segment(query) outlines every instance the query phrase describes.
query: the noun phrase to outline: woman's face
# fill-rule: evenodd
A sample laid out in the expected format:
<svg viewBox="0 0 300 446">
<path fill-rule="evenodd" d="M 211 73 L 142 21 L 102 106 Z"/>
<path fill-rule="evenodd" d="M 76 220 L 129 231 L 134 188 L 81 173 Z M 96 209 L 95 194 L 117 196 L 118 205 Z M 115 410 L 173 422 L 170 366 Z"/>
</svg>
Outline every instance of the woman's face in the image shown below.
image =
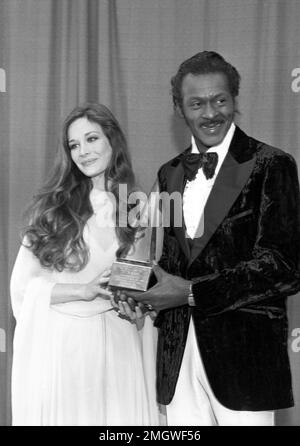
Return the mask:
<svg viewBox="0 0 300 446">
<path fill-rule="evenodd" d="M 92 179 L 94 184 L 100 180 L 104 181 L 104 173 L 110 162 L 112 154 L 112 148 L 100 125 L 87 119 L 85 116 L 72 122 L 68 130 L 68 142 L 72 159 L 81 172 Z"/>
</svg>

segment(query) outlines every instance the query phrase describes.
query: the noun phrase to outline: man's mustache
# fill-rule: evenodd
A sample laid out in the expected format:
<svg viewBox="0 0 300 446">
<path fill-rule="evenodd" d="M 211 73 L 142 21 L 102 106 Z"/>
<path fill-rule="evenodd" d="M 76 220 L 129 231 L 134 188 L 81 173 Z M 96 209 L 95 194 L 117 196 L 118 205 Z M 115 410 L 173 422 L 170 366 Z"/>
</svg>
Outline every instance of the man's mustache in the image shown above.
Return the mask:
<svg viewBox="0 0 300 446">
<path fill-rule="evenodd" d="M 218 120 L 212 120 L 203 122 L 202 125 L 210 126 L 214 126 L 215 125 L 224 123 L 224 120 L 220 119 Z"/>
</svg>

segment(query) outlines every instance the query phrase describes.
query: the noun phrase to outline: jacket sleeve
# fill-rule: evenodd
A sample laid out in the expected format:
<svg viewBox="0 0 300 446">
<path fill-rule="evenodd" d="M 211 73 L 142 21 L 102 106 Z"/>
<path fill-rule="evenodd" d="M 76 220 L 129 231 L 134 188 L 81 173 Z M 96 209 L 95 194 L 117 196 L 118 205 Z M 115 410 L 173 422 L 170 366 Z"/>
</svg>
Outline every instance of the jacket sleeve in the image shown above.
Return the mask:
<svg viewBox="0 0 300 446">
<path fill-rule="evenodd" d="M 269 160 L 266 168 L 261 196 L 257 235 L 250 261 L 241 261 L 233 269 L 224 269 L 219 272 L 194 279 L 193 291 L 197 308 L 206 317 L 264 302 L 268 299 L 280 296 L 284 297 L 297 293 L 300 289 L 299 258 L 299 187 L 296 163 L 290 155 L 284 154 L 275 156 Z"/>
</svg>

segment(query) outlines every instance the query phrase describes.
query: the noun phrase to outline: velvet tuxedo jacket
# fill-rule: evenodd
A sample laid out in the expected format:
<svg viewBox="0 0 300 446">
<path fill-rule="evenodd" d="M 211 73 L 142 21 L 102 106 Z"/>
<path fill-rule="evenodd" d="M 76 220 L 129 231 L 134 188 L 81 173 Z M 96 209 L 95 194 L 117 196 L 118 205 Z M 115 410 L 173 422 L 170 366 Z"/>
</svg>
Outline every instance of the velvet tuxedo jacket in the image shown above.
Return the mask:
<svg viewBox="0 0 300 446">
<path fill-rule="evenodd" d="M 286 297 L 300 291 L 299 256 L 299 187 L 295 160 L 284 152 L 249 137 L 237 127 L 230 146 L 205 207 L 204 214 L 204 234 L 190 245 L 185 235 L 185 226 L 175 227 L 171 217 L 171 226 L 164 229 L 164 245 L 160 264 L 167 272 L 192 280 L 196 307 L 186 305 L 160 312 L 155 323 L 159 330 L 157 360 L 157 382 L 158 402 L 169 405 L 174 394 L 185 346 L 190 318 L 193 317 L 198 345 L 210 385 L 216 397 L 223 406 L 235 410 L 273 410 L 293 405 L 291 378 L 287 347 L 288 325 L 286 310 Z M 161 167 L 158 176 L 161 191 L 183 193 L 185 182 L 181 154 Z"/>
</svg>

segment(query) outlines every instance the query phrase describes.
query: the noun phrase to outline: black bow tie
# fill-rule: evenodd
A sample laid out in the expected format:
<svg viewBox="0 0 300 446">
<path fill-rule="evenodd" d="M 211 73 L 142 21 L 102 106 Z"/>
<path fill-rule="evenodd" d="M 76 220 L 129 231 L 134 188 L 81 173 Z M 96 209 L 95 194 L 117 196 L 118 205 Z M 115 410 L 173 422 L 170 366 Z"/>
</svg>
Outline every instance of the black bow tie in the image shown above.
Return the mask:
<svg viewBox="0 0 300 446">
<path fill-rule="evenodd" d="M 199 154 L 193 153 L 189 153 L 183 156 L 182 162 L 187 180 L 191 181 L 195 178 L 199 168 L 203 167 L 202 168 L 205 175 L 206 179 L 211 179 L 214 175 L 218 160 L 218 154 L 215 152 L 200 152 Z"/>
</svg>

